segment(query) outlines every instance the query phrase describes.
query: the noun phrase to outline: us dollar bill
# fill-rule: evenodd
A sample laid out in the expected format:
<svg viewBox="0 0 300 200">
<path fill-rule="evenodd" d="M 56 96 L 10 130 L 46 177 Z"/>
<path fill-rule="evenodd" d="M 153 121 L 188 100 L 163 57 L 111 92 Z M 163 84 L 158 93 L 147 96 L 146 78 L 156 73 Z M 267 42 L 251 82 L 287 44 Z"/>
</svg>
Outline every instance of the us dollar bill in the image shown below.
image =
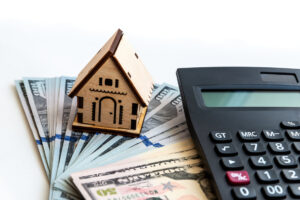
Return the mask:
<svg viewBox="0 0 300 200">
<path fill-rule="evenodd" d="M 61 153 L 65 137 L 65 133 L 66 131 L 70 113 L 71 109 L 72 100 L 68 95 L 68 94 L 72 87 L 75 81 L 75 79 L 74 78 L 66 77 L 62 77 L 58 80 L 60 80 L 59 89 L 59 95 L 57 95 L 58 102 L 56 108 L 57 106 L 55 133 L 54 147 L 52 162 L 52 170 L 50 182 L 50 190 L 49 197 L 51 200 L 53 193 L 53 188 L 54 180 L 56 179 L 58 166 Z"/>
<path fill-rule="evenodd" d="M 24 83 L 22 80 L 19 80 L 15 81 L 17 92 L 19 96 L 22 106 L 24 111 L 31 130 L 31 131 L 36 142 L 37 147 L 44 167 L 44 169 L 48 178 L 49 180 L 50 178 L 50 173 L 48 164 L 46 158 L 45 153 L 43 149 L 42 142 L 39 136 L 36 125 L 34 121 L 34 119 L 33 114 L 29 105 L 28 99 L 25 88 Z"/>
<path fill-rule="evenodd" d="M 48 165 L 51 166 L 50 163 L 50 150 L 48 126 L 47 106 L 46 91 L 46 79 L 44 78 L 25 78 L 23 79 L 28 99 L 33 115 L 36 126 L 40 137 L 42 142 L 43 148 Z M 51 168 L 50 171 L 51 173 Z"/>
<path fill-rule="evenodd" d="M 103 176 L 89 179 L 83 182 L 75 178 L 74 179 L 76 185 L 83 195 L 85 199 L 113 199 L 111 198 L 119 199 L 131 197 L 136 197 L 132 199 L 147 198 L 159 198 L 172 199 L 177 198 L 183 195 L 188 195 L 197 199 L 206 199 L 206 197 L 202 190 L 198 181 L 203 170 L 199 165 L 199 159 L 186 159 L 182 162 L 167 162 L 168 159 L 163 159 L 154 163 L 152 162 L 144 166 L 139 166 L 136 168 L 124 169 L 123 173 L 120 172 L 112 175 Z M 106 194 L 107 189 L 113 189 L 114 193 L 107 192 Z M 167 185 L 170 188 L 166 188 Z M 188 187 L 184 187 L 188 185 Z"/>
<path fill-rule="evenodd" d="M 178 89 L 174 86 L 165 83 L 161 85 L 156 89 L 154 90 L 152 94 L 152 98 L 150 102 L 149 103 L 147 110 L 147 115 L 145 116 L 145 120 L 147 120 L 149 118 L 156 112 L 155 109 L 158 109 L 161 104 L 166 100 L 171 97 L 174 93 L 178 93 Z"/>
<path fill-rule="evenodd" d="M 171 98 L 171 100 L 166 104 L 158 111 L 154 114 L 149 119 L 145 120 L 141 132 L 144 133 L 149 131 L 157 126 L 157 124 L 161 125 L 168 121 L 177 117 L 178 116 L 183 114 L 183 110 L 182 101 L 180 94 L 177 95 Z"/>
</svg>

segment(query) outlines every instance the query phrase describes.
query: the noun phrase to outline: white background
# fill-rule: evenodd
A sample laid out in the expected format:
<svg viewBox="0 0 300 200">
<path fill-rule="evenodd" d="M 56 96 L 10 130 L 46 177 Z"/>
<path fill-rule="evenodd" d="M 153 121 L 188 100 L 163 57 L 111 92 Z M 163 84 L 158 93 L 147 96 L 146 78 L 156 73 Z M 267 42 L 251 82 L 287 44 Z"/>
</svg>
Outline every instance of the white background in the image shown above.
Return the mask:
<svg viewBox="0 0 300 200">
<path fill-rule="evenodd" d="M 1 104 L 0 120 L 1 124 L 0 157 L 0 183 L 1 199 L 46 199 L 48 195 L 48 183 L 33 139 L 15 91 L 14 80 L 27 76 L 52 76 L 69 75 L 76 76 L 79 72 L 112 34 L 119 28 L 123 30 L 150 72 L 153 76 L 156 82 L 166 82 L 176 84 L 175 70 L 180 67 L 203 66 L 258 66 L 281 67 L 300 67 L 300 8 L 299 1 L 254 0 L 248 1 L 197 1 L 155 0 L 147 1 L 137 0 L 117 1 L 109 0 L 103 1 L 97 0 L 73 1 L 53 0 L 49 1 L 35 0 L 18 1 L 12 0 L 0 1 L 0 60 L 1 74 L 0 78 Z"/>
</svg>

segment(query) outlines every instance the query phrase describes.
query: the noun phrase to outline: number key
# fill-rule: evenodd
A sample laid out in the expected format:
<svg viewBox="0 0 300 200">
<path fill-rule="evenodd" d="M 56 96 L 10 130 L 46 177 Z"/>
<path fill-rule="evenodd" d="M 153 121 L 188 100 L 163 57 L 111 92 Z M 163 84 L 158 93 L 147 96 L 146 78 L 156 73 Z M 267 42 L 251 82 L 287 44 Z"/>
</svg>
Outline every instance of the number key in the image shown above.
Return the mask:
<svg viewBox="0 0 300 200">
<path fill-rule="evenodd" d="M 280 184 L 275 184 L 277 185 L 268 185 L 263 187 L 263 191 L 265 196 L 267 197 L 265 198 L 272 199 L 279 199 L 284 198 L 286 197 L 286 193 L 284 189 Z"/>
<path fill-rule="evenodd" d="M 275 170 L 271 169 L 269 170 L 259 170 L 256 172 L 256 176 L 259 182 L 264 183 L 277 183 L 279 180 L 277 175 L 276 174 Z"/>
<path fill-rule="evenodd" d="M 266 153 L 266 150 L 264 146 L 261 142 L 257 142 L 259 143 L 247 143 L 243 144 L 244 149 L 247 153 L 252 154 L 262 154 Z"/>
<path fill-rule="evenodd" d="M 272 153 L 277 154 L 285 154 L 290 153 L 290 151 L 287 143 L 285 142 L 270 142 L 269 145 L 269 147 Z"/>
<path fill-rule="evenodd" d="M 299 183 L 300 181 L 300 169 L 290 169 L 288 170 L 282 170 L 282 175 L 286 181 L 291 182 L 295 182 Z"/>
<path fill-rule="evenodd" d="M 294 150 L 298 153 L 300 153 L 300 142 L 294 142 L 293 144 Z"/>
<path fill-rule="evenodd" d="M 298 197 L 299 199 L 300 195 L 300 184 L 292 184 L 294 185 L 289 185 L 289 189 L 293 197 L 297 198 Z"/>
<path fill-rule="evenodd" d="M 288 168 L 290 168 L 297 167 L 297 163 L 295 157 L 292 155 L 285 155 L 283 156 L 277 156 L 275 157 L 275 161 L 279 167 Z"/>
<path fill-rule="evenodd" d="M 254 156 L 250 157 L 249 161 L 253 168 L 272 168 L 272 164 L 269 157 L 265 155 L 263 156 Z"/>
<path fill-rule="evenodd" d="M 241 187 L 237 187 L 233 188 L 233 195 L 234 195 L 236 199 L 243 200 L 249 200 L 256 199 L 256 193 L 254 189 L 250 186 L 245 186 Z"/>
</svg>

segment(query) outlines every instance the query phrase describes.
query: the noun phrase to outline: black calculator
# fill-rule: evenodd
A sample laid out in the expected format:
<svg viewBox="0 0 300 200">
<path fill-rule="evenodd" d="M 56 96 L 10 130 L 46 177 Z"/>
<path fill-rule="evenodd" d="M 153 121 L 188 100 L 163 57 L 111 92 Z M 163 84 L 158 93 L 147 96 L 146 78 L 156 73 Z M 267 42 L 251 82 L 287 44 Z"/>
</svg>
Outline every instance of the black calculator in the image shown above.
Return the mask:
<svg viewBox="0 0 300 200">
<path fill-rule="evenodd" d="M 218 199 L 226 200 L 235 199 L 300 199 L 300 75 L 300 69 L 272 68 L 248 67 L 209 67 L 205 68 L 181 68 L 177 70 L 177 76 L 183 102 L 186 119 L 188 126 L 196 146 L 206 165 L 210 174 Z"/>
</svg>

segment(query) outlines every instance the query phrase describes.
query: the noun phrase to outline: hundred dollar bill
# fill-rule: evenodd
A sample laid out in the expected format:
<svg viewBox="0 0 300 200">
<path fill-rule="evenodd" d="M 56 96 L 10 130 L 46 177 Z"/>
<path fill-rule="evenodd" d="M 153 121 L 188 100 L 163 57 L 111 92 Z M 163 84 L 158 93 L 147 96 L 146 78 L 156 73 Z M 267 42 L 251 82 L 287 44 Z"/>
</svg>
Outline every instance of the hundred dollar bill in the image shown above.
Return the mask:
<svg viewBox="0 0 300 200">
<path fill-rule="evenodd" d="M 122 153 L 131 146 L 135 144 L 140 142 L 141 140 L 143 141 L 147 140 L 147 134 L 144 135 L 143 131 L 142 129 L 141 137 L 139 138 L 134 138 L 127 141 L 127 138 L 123 137 L 120 142 L 116 143 L 118 145 L 113 145 L 113 151 L 104 151 L 108 148 L 100 148 L 99 151 L 94 152 L 93 154 L 89 155 L 89 157 L 83 161 L 74 165 L 74 167 L 68 170 L 60 176 L 56 182 L 58 186 L 60 184 L 64 185 L 64 182 L 68 181 L 69 175 L 71 173 L 89 168 L 93 168 L 97 166 L 101 166 L 105 164 L 109 164 L 112 161 L 108 162 L 107 162 L 112 155 L 117 154 L 118 156 L 119 152 L 123 152 Z M 172 112 L 169 114 L 174 115 L 175 119 L 171 120 L 172 123 L 167 124 L 167 120 L 172 118 L 168 118 L 165 120 L 160 121 L 158 120 L 152 121 L 155 122 L 149 125 L 154 127 L 153 128 L 149 133 L 154 133 L 159 136 L 162 132 L 167 130 L 175 125 L 181 123 L 184 119 L 182 113 L 181 115 L 177 114 L 177 112 L 175 116 Z M 166 123 L 167 126 L 160 126 L 160 123 Z M 175 102 L 175 99 L 171 99 L 171 101 Z M 180 111 L 182 110 L 178 109 L 176 109 Z M 172 124 L 175 122 L 176 124 Z M 181 103 L 180 101 L 179 104 Z"/>
<path fill-rule="evenodd" d="M 129 149 L 124 152 L 120 152 L 116 153 L 113 150 L 111 154 L 106 154 L 106 155 L 102 157 L 102 159 L 98 161 L 98 166 L 102 166 L 106 164 L 110 164 L 116 162 L 118 163 L 119 160 L 122 160 L 144 152 L 148 150 L 154 149 L 154 144 L 152 149 L 151 147 L 152 146 L 147 146 L 140 144 L 140 146 L 144 146 L 140 148 L 138 144 L 134 147 Z M 174 127 L 170 132 L 176 136 L 172 137 L 165 137 L 167 138 L 162 137 L 158 137 L 157 140 L 161 139 L 160 144 L 167 145 L 169 145 L 168 148 L 167 149 L 171 150 L 175 150 L 187 148 L 192 148 L 189 146 L 194 145 L 189 140 L 189 145 L 185 142 L 183 146 L 177 146 L 176 148 L 172 148 L 173 145 L 170 145 L 171 144 L 176 142 L 180 139 L 183 139 L 184 133 L 186 137 L 189 137 L 189 133 L 184 132 L 184 127 L 186 130 L 186 126 L 177 126 L 179 127 Z M 72 185 L 72 181 L 69 177 L 66 181 L 69 185 Z M 165 149 L 167 148 L 166 147 L 158 149 L 161 151 L 157 154 L 161 155 L 162 150 L 159 149 Z M 93 167 L 86 167 L 89 168 L 95 168 Z M 158 136 L 165 135 L 163 134 L 162 134 Z M 145 157 L 142 159 L 146 159 Z"/>
<path fill-rule="evenodd" d="M 58 102 L 56 108 L 57 113 L 56 118 L 55 135 L 53 156 L 52 159 L 52 167 L 50 185 L 50 191 L 49 195 L 50 199 L 52 198 L 53 190 L 53 184 L 55 179 L 57 175 L 57 170 L 62 149 L 66 130 L 70 113 L 72 100 L 68 95 L 68 94 L 72 87 L 75 81 L 75 79 L 74 78 L 66 77 L 62 77 L 58 80 L 60 80 L 59 89 L 59 95 L 57 95 Z"/>
<path fill-rule="evenodd" d="M 48 165 L 49 167 L 50 165 L 50 151 L 48 126 L 47 111 L 46 87 L 46 79 L 44 78 L 24 78 L 24 83 L 28 99 L 34 118 L 35 123 L 40 137 L 42 142 L 43 148 Z M 51 169 L 50 167 L 50 171 L 51 173 Z"/>
<path fill-rule="evenodd" d="M 79 166 L 89 162 L 93 160 L 101 155 L 103 155 L 108 152 L 116 148 L 124 143 L 128 140 L 132 139 L 128 137 L 112 136 L 108 137 L 107 135 L 105 136 L 101 136 L 102 134 L 98 136 L 94 138 L 96 139 L 92 142 L 90 142 L 90 148 L 86 148 L 82 153 L 76 160 L 76 161 L 71 164 L 77 167 L 76 168 L 72 170 L 71 167 L 69 171 L 73 172 L 75 170 L 80 170 Z M 155 87 L 154 89 L 154 93 L 152 94 L 156 94 L 156 91 L 160 89 L 161 90 L 165 89 L 162 87 Z M 108 141 L 109 139 L 109 143 L 104 146 L 103 145 L 103 141 L 107 141 L 105 143 Z M 150 104 L 153 99 L 153 97 L 150 102 Z M 108 148 L 107 145 L 111 145 Z"/>
<path fill-rule="evenodd" d="M 144 162 L 150 163 L 157 159 L 160 161 L 168 155 L 168 159 L 181 157 L 180 156 L 182 155 L 187 156 L 194 156 L 198 155 L 194 147 L 194 145 L 191 139 L 187 139 L 167 146 L 162 148 L 152 150 L 127 159 L 123 159 L 113 163 L 109 165 L 105 165 L 104 167 L 100 167 L 86 170 L 78 172 L 76 172 L 71 175 L 73 179 L 76 178 L 83 180 L 90 178 L 99 177 L 104 175 L 103 171 L 106 168 L 111 170 L 112 168 L 110 167 L 116 168 L 120 168 L 120 166 L 123 166 L 128 165 L 129 167 L 133 166 L 128 163 L 146 163 Z M 161 155 L 158 159 L 157 155 Z M 117 166 L 118 167 L 113 167 L 113 166 Z M 185 154 L 180 154 L 183 153 Z"/>
<path fill-rule="evenodd" d="M 17 80 L 16 82 L 15 80 L 16 87 L 22 106 L 26 116 L 28 122 L 31 129 L 32 133 L 37 145 L 38 150 L 40 154 L 41 159 L 44 167 L 44 169 L 48 178 L 50 180 L 49 167 L 47 163 L 45 154 L 43 149 L 42 142 L 38 134 L 36 126 L 34 122 L 33 115 L 31 110 L 29 104 L 25 88 L 23 81 L 19 80 Z"/>
<path fill-rule="evenodd" d="M 145 120 L 146 120 L 152 116 L 152 115 L 157 112 L 152 110 L 158 109 L 161 104 L 167 99 L 175 93 L 178 93 L 178 89 L 175 87 L 171 85 L 165 83 L 161 85 L 156 89 L 154 90 L 152 94 L 152 98 L 150 102 L 149 103 L 147 110 L 147 115 L 145 116 Z"/>
<path fill-rule="evenodd" d="M 99 148 L 102 143 L 99 141 L 102 140 L 102 141 L 108 136 L 103 136 L 103 134 L 100 134 L 92 139 L 88 145 L 79 157 L 77 157 L 76 162 L 77 163 L 72 162 L 71 164 L 82 163 L 83 159 L 86 159 L 87 155 L 91 155 L 92 153 L 96 151 L 99 153 L 101 153 L 102 149 Z M 160 86 L 158 84 L 154 84 L 154 90 L 153 88 L 152 98 L 150 102 L 148 107 L 148 111 L 149 111 L 149 107 L 153 108 L 153 109 L 160 104 L 156 103 L 155 104 L 154 97 L 158 94 L 156 93 L 160 93 L 164 90 L 165 91 L 166 90 L 165 87 L 167 87 L 167 84 Z M 130 140 L 132 138 L 122 138 L 122 140 L 119 139 L 115 144 L 108 149 L 107 148 L 106 152 L 109 151 L 125 142 L 126 140 Z M 92 160 L 95 158 L 91 157 L 90 156 L 90 160 Z M 168 89 L 172 87 L 168 85 Z M 120 137 L 115 137 L 115 139 L 119 138 Z M 97 149 L 100 149 L 98 152 Z"/>
<path fill-rule="evenodd" d="M 160 125 L 170 120 L 175 118 L 180 115 L 183 115 L 183 109 L 182 102 L 180 94 L 176 95 L 177 96 L 172 97 L 171 101 L 170 101 L 166 104 L 158 111 L 145 121 L 142 128 L 142 132 L 146 132 L 157 126 L 157 123 L 161 124 Z"/>
</svg>

